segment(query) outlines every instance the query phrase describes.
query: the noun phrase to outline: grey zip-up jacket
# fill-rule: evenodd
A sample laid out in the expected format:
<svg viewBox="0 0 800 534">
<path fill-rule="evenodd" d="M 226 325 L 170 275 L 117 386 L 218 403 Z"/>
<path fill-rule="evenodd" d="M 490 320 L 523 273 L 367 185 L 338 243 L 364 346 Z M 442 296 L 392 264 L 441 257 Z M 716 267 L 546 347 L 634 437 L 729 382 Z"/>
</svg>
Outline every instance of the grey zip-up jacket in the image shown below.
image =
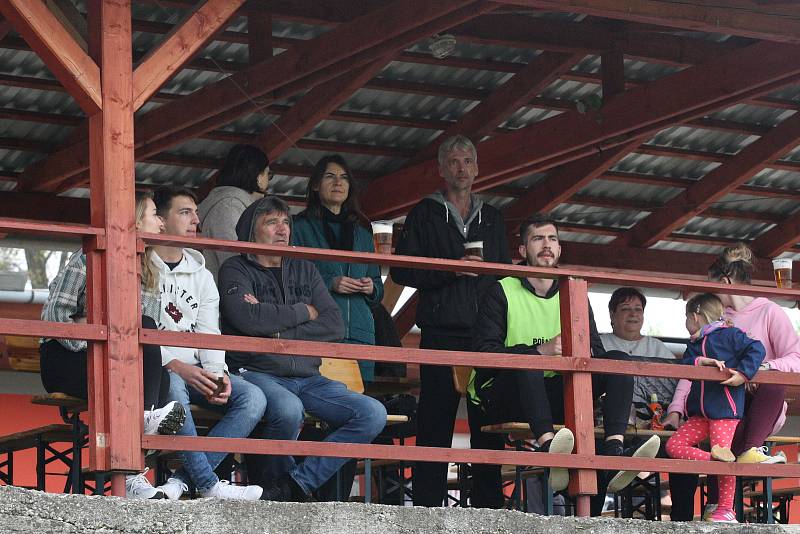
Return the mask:
<svg viewBox="0 0 800 534">
<path fill-rule="evenodd" d="M 219 285 L 221 298 L 222 330 L 224 334 L 316 341 L 340 341 L 344 335 L 344 326 L 339 308 L 330 295 L 321 276 L 312 262 L 300 259 L 284 258 L 281 265 L 281 275 L 284 289 L 283 296 L 274 274 L 267 268 L 260 265 L 252 255 L 241 254 L 225 261 L 219 273 Z M 229 368 L 235 373 L 242 369 L 286 377 L 307 377 L 319 374 L 320 358 L 257 353 L 228 351 L 226 357 Z M 252 228 L 254 219 L 262 213 L 260 200 L 246 209 L 236 227 L 239 241 L 252 241 Z M 314 306 L 319 313 L 318 318 L 310 322 L 307 304 Z M 258 304 L 248 304 L 243 297 L 248 293 L 256 297 Z"/>
</svg>

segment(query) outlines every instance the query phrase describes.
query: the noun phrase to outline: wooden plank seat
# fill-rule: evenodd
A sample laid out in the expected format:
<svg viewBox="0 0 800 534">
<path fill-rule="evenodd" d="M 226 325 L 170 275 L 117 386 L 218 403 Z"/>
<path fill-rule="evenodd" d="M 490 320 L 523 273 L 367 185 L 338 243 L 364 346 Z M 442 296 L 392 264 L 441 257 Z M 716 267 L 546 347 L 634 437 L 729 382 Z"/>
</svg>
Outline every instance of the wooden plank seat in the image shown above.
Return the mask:
<svg viewBox="0 0 800 534">
<path fill-rule="evenodd" d="M 34 396 L 31 400 L 32 404 L 57 407 L 64 423 L 70 427 L 72 447 L 68 450 L 62 453 L 61 461 L 69 465 L 69 475 L 66 482 L 64 492 L 82 493 L 86 487 L 84 478 L 81 471 L 82 461 L 82 450 L 87 444 L 88 427 L 80 418 L 80 414 L 88 410 L 88 400 L 71 396 L 61 392 L 53 392 L 48 394 Z M 44 482 L 42 478 L 42 491 Z M 48 462 L 51 460 L 42 460 Z"/>
</svg>

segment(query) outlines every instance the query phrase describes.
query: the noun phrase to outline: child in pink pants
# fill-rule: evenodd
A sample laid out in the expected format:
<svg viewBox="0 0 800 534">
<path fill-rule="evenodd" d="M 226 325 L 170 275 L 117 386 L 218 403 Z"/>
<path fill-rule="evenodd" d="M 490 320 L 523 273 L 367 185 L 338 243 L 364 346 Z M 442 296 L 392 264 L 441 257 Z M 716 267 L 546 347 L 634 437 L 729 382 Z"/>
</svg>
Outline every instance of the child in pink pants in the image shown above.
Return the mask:
<svg viewBox="0 0 800 534">
<path fill-rule="evenodd" d="M 750 338 L 743 332 L 722 320 L 724 308 L 717 295 L 707 293 L 693 297 L 686 305 L 686 328 L 692 335 L 683 357 L 683 364 L 715 366 L 731 375 L 721 382 L 703 381 L 694 381 L 686 401 L 686 414 L 690 417 L 667 442 L 666 451 L 671 458 L 733 462 L 737 459 L 730 449 L 736 427 L 743 414 L 745 390 L 743 384 L 755 375 L 765 355 L 765 350 L 761 342 Z M 732 509 L 735 484 L 735 476 L 719 476 L 719 501 L 717 510 L 709 517 L 710 522 L 737 523 Z M 711 453 L 701 449 L 696 446 L 707 437 L 711 440 Z"/>
</svg>

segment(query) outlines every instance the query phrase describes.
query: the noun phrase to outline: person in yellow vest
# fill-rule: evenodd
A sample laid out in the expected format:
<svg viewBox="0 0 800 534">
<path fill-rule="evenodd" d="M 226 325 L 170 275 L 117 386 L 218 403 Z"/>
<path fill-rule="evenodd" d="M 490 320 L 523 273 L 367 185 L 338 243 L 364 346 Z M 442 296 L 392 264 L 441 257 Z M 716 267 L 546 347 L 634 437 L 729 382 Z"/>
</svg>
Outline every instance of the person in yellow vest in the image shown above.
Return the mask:
<svg viewBox="0 0 800 534">
<path fill-rule="evenodd" d="M 555 279 L 506 277 L 495 283 L 487 292 L 480 307 L 475 329 L 475 350 L 483 352 L 501 352 L 517 354 L 557 356 L 562 354 L 559 289 L 559 281 Z M 537 451 L 570 454 L 575 441 L 571 431 L 565 428 L 555 434 L 553 424 L 564 423 L 564 386 L 562 374 L 550 371 L 503 370 L 479 368 L 473 373 L 468 389 L 468 399 L 485 417 L 484 424 L 518 421 L 527 422 L 536 441 Z M 603 396 L 602 406 L 604 438 L 598 448 L 600 454 L 618 456 L 626 454 L 623 443 L 633 392 L 634 377 L 594 373 L 592 377 L 593 396 L 596 402 Z M 518 250 L 527 265 L 538 267 L 558 267 L 561 249 L 556 221 L 541 215 L 533 215 L 520 225 L 521 243 Z M 598 475 L 598 495 L 592 499 L 592 515 L 600 515 L 606 491 L 616 492 L 628 485 L 638 473 L 631 471 Z M 590 306 L 590 346 L 593 357 L 626 360 L 628 355 L 620 351 L 604 351 Z M 555 491 L 566 489 L 569 480 L 567 469 L 554 468 L 550 470 L 550 486 Z M 660 445 L 659 437 L 654 436 L 634 452 L 634 456 L 655 457 Z"/>
</svg>

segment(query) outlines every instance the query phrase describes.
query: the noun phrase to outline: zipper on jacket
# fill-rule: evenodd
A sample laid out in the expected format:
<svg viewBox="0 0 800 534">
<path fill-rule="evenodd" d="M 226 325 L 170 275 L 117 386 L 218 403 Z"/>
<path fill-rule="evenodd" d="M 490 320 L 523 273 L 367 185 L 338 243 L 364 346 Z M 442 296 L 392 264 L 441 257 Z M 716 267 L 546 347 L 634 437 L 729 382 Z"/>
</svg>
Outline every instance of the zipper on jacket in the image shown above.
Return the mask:
<svg viewBox="0 0 800 534">
<path fill-rule="evenodd" d="M 704 391 L 705 381 L 701 381 L 700 405 L 701 412 L 704 418 L 708 419 L 704 409 Z"/>
<path fill-rule="evenodd" d="M 724 386 L 724 391 L 729 403 L 733 413 L 734 417 L 738 417 L 736 406 L 729 389 L 729 386 Z"/>
</svg>

